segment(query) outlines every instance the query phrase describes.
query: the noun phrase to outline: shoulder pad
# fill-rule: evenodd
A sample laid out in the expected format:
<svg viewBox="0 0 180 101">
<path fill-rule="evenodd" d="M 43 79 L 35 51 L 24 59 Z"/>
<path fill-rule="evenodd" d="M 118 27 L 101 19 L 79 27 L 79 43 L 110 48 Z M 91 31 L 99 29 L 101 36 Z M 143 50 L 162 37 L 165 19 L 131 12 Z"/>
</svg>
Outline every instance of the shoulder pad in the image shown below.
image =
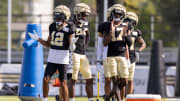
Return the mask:
<svg viewBox="0 0 180 101">
<path fill-rule="evenodd" d="M 138 36 L 142 36 L 142 33 L 140 29 L 136 29 L 136 31 L 138 34 Z"/>
</svg>

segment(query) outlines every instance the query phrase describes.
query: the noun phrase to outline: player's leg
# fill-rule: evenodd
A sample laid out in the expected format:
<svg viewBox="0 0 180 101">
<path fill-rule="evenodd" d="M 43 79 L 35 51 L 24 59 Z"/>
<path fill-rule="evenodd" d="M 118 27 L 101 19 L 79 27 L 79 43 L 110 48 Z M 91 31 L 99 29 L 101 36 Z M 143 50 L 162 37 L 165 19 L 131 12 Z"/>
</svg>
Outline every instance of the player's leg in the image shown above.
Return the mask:
<svg viewBox="0 0 180 101">
<path fill-rule="evenodd" d="M 135 63 L 136 62 L 132 63 L 130 69 L 129 67 L 129 72 L 128 83 L 127 90 L 127 94 L 132 94 L 133 92 L 133 81 L 135 69 Z"/>
<path fill-rule="evenodd" d="M 107 96 L 111 91 L 111 77 L 110 73 L 111 75 L 110 70 L 107 63 L 107 58 L 103 60 L 103 66 L 104 70 L 105 82 L 104 88 L 105 92 L 105 96 Z M 113 96 L 112 99 L 112 101 L 115 101 L 115 96 Z"/>
<path fill-rule="evenodd" d="M 124 100 L 125 94 L 125 88 L 128 83 L 128 76 L 129 74 L 127 65 L 125 57 L 119 57 L 117 58 L 118 64 L 118 70 L 119 78 L 118 76 L 119 80 L 118 79 L 119 83 L 119 89 L 122 90 L 121 96 L 121 100 Z"/>
<path fill-rule="evenodd" d="M 70 80 L 72 80 L 72 72 L 68 72 L 68 69 L 67 72 L 67 81 L 68 91 L 70 94 Z M 62 92 L 63 93 L 61 86 L 60 88 L 60 101 L 64 101 L 63 98 Z"/>
<path fill-rule="evenodd" d="M 83 77 L 86 81 L 86 92 L 88 97 L 88 101 L 93 101 L 93 82 L 91 70 L 88 59 L 87 58 L 85 55 L 81 55 L 81 56 L 80 71 Z"/>
<path fill-rule="evenodd" d="M 70 81 L 69 92 L 69 99 L 70 101 L 74 101 L 75 93 L 75 88 L 76 80 L 71 79 Z"/>
<path fill-rule="evenodd" d="M 105 79 L 105 86 L 104 84 L 105 95 L 108 95 L 110 93 L 111 89 L 111 80 L 110 69 L 108 68 L 107 59 L 104 59 L 103 62 L 104 73 Z"/>
<path fill-rule="evenodd" d="M 68 91 L 70 91 L 70 87 L 69 89 L 70 85 L 70 81 L 72 80 L 72 73 L 68 73 L 67 76 L 67 81 Z"/>
<path fill-rule="evenodd" d="M 44 76 L 43 81 L 43 93 L 44 101 L 48 101 L 47 100 L 49 89 L 49 82 L 51 78 L 51 76 L 55 73 L 57 68 L 55 64 L 51 63 L 48 62 L 47 65 L 47 67 L 46 67 Z"/>
<path fill-rule="evenodd" d="M 111 91 L 111 78 L 107 77 L 105 79 L 104 91 L 105 89 L 105 95 L 108 95 Z"/>
<path fill-rule="evenodd" d="M 68 95 L 69 97 L 68 92 L 67 83 L 66 79 L 67 81 L 67 76 L 66 71 L 67 73 L 68 64 L 59 64 L 58 71 L 59 69 L 59 75 L 60 73 L 59 78 L 61 82 L 61 88 L 63 93 L 61 94 L 63 97 L 63 101 L 68 101 Z M 61 89 L 59 93 L 60 95 L 61 91 Z"/>
<path fill-rule="evenodd" d="M 111 99 L 109 98 L 115 95 L 116 96 L 118 101 L 120 100 L 119 92 L 117 80 L 117 74 L 118 76 L 117 67 L 117 62 L 115 57 L 108 57 L 107 60 L 108 66 L 110 70 L 111 79 L 113 83 L 113 87 L 111 91 L 107 97 L 106 96 L 106 101 L 109 101 Z"/>
<path fill-rule="evenodd" d="M 86 91 L 88 98 L 88 99 L 93 98 L 93 79 L 86 79 Z"/>
<path fill-rule="evenodd" d="M 133 92 L 133 80 L 128 80 L 127 93 L 128 94 L 132 94 Z"/>
<path fill-rule="evenodd" d="M 76 80 L 78 79 L 78 75 L 80 66 L 80 55 L 75 53 L 72 54 L 73 66 L 72 79 L 71 81 L 70 79 L 70 85 L 69 90 L 70 88 L 69 93 L 69 101 L 74 101 L 75 93 L 75 88 Z"/>
<path fill-rule="evenodd" d="M 62 87 L 59 87 L 59 97 L 57 94 L 58 98 L 57 96 L 56 100 L 59 101 L 57 100 L 64 101 L 63 98 L 63 92 L 64 94 Z"/>
<path fill-rule="evenodd" d="M 124 101 L 125 93 L 126 93 L 125 89 L 127 84 L 127 79 L 125 78 L 120 78 L 120 83 L 119 87 L 120 87 L 121 101 Z"/>
</svg>

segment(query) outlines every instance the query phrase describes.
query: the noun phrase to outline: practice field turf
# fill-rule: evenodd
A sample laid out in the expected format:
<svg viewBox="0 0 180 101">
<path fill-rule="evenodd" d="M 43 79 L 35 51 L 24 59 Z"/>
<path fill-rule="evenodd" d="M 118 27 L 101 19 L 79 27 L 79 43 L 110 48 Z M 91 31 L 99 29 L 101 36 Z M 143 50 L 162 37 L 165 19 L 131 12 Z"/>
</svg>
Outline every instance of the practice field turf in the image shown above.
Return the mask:
<svg viewBox="0 0 180 101">
<path fill-rule="evenodd" d="M 0 96 L 0 101 L 22 101 L 16 96 Z M 87 101 L 89 100 L 85 97 L 76 97 L 75 100 L 78 101 Z M 55 101 L 55 97 L 50 97 L 49 96 L 48 101 Z M 96 101 L 96 98 L 94 98 L 94 101 Z M 102 98 L 101 101 L 104 101 Z"/>
<path fill-rule="evenodd" d="M 22 101 L 16 96 L 0 96 L 0 101 Z M 75 100 L 78 101 L 88 101 L 87 97 L 76 97 Z M 48 101 L 55 101 L 55 97 L 50 97 L 49 96 Z M 169 100 L 163 99 L 161 100 L 163 101 L 167 101 Z M 102 98 L 99 100 L 104 101 Z M 96 101 L 96 98 L 94 98 L 94 101 Z M 173 101 L 172 99 L 171 101 Z M 176 99 L 175 101 L 177 101 Z"/>
</svg>

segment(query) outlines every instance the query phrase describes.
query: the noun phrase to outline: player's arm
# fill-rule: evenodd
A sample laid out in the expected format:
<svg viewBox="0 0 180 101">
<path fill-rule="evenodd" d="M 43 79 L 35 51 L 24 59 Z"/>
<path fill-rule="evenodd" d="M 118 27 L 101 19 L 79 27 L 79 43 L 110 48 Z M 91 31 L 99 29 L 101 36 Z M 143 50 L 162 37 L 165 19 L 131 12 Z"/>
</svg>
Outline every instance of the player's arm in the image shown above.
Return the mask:
<svg viewBox="0 0 180 101">
<path fill-rule="evenodd" d="M 98 32 L 98 37 L 97 50 L 97 62 L 101 62 L 102 58 L 101 55 L 102 57 L 103 45 L 103 34 L 100 32 Z"/>
<path fill-rule="evenodd" d="M 109 33 L 104 35 L 104 39 L 103 42 L 104 46 L 107 46 L 111 40 L 112 38 L 112 34 L 115 33 L 114 21 L 112 21 L 111 24 L 111 29 Z"/>
<path fill-rule="evenodd" d="M 129 49 L 128 45 L 126 45 L 126 49 L 125 54 L 127 61 L 129 58 Z"/>
<path fill-rule="evenodd" d="M 50 42 L 51 38 L 49 35 L 47 41 L 43 40 L 44 39 L 39 38 L 38 34 L 34 31 L 34 35 L 33 33 L 28 33 L 28 34 L 31 38 L 40 42 L 43 46 L 48 47 L 50 46 Z"/>
<path fill-rule="evenodd" d="M 98 32 L 98 39 L 97 50 L 97 54 L 96 67 L 97 71 L 101 73 L 103 72 L 103 69 L 101 65 L 102 64 L 102 60 L 103 46 L 103 34 L 100 32 Z"/>
<path fill-rule="evenodd" d="M 132 43 L 131 36 L 130 32 L 131 34 L 131 30 L 128 29 L 128 26 L 125 26 L 123 32 L 124 30 L 124 34 L 126 46 L 126 50 L 125 55 L 126 53 L 126 59 L 129 59 L 129 48 L 131 45 Z M 126 23 L 126 25 L 127 25 L 127 24 Z"/>
<path fill-rule="evenodd" d="M 69 44 L 71 44 L 73 36 L 73 34 L 70 34 L 69 38 L 68 39 Z"/>
<path fill-rule="evenodd" d="M 42 45 L 46 47 L 50 47 L 50 45 L 51 37 L 49 35 L 47 41 L 44 40 L 40 38 L 38 40 Z"/>
<path fill-rule="evenodd" d="M 86 38 L 85 42 L 86 46 L 86 50 L 88 48 L 88 44 L 90 39 L 90 33 L 87 29 L 86 34 Z"/>
<path fill-rule="evenodd" d="M 141 45 L 138 51 L 140 52 L 144 50 L 146 48 L 146 44 L 143 38 L 142 37 L 141 35 L 138 40 L 138 43 L 142 44 Z"/>
</svg>

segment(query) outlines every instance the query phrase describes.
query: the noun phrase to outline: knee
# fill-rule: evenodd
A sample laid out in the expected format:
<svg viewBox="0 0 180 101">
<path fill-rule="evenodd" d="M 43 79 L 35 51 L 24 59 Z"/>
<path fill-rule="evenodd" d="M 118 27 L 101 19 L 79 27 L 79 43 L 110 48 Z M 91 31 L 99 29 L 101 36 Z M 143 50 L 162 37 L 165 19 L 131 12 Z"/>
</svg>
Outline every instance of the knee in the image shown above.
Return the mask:
<svg viewBox="0 0 180 101">
<path fill-rule="evenodd" d="M 132 85 L 133 84 L 133 80 L 128 80 L 128 85 Z"/>
<path fill-rule="evenodd" d="M 64 81 L 61 81 L 61 86 L 64 88 L 66 85 L 66 81 L 62 80 Z"/>
<path fill-rule="evenodd" d="M 70 83 L 70 87 L 74 86 L 76 82 L 75 80 L 71 79 L 69 85 Z"/>
<path fill-rule="evenodd" d="M 124 87 L 128 84 L 128 81 L 125 79 L 121 79 L 118 85 L 120 89 Z"/>
<path fill-rule="evenodd" d="M 112 79 L 109 78 L 105 79 L 105 82 L 106 86 L 110 86 L 111 84 L 111 80 Z"/>
<path fill-rule="evenodd" d="M 86 85 L 91 86 L 89 85 L 93 85 L 93 79 L 87 79 L 86 81 Z"/>
<path fill-rule="evenodd" d="M 51 77 L 47 76 L 43 78 L 44 83 L 48 84 L 50 80 L 50 78 Z"/>
</svg>

